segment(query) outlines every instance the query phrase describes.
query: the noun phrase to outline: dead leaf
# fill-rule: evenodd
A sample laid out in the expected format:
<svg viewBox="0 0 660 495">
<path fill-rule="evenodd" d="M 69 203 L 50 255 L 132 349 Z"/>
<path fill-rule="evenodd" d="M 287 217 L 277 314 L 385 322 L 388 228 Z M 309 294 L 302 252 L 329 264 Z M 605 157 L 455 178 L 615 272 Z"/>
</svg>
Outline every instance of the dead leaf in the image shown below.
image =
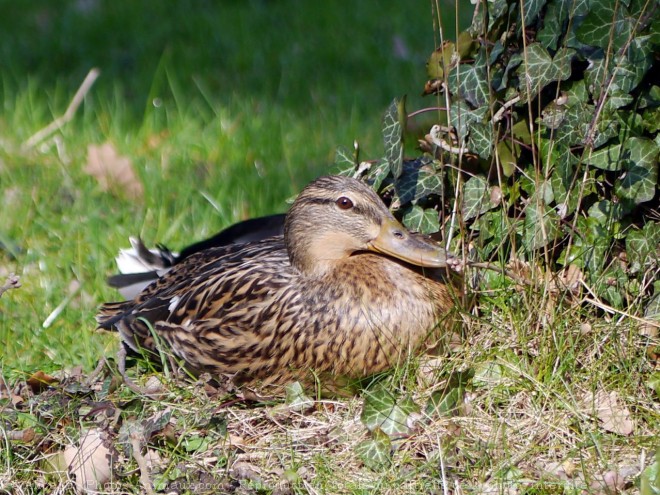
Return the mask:
<svg viewBox="0 0 660 495">
<path fill-rule="evenodd" d="M 621 493 L 625 486 L 625 479 L 626 475 L 632 476 L 635 473 L 623 472 L 610 470 L 597 477 L 590 484 L 589 488 L 595 493 L 610 495 Z"/>
<path fill-rule="evenodd" d="M 37 371 L 32 375 L 28 378 L 26 382 L 34 394 L 38 394 L 47 388 L 52 384 L 59 380 L 41 371 Z"/>
<path fill-rule="evenodd" d="M 621 402 L 618 395 L 615 391 L 608 393 L 604 390 L 600 390 L 595 394 L 589 394 L 585 401 L 585 406 L 593 411 L 593 412 L 600 421 L 602 428 L 610 432 L 625 436 L 631 435 L 634 430 L 634 422 L 631 418 L 630 411 Z"/>
<path fill-rule="evenodd" d="M 246 461 L 236 461 L 233 465 L 230 471 L 232 477 L 238 480 L 242 480 L 245 479 L 257 483 L 261 483 L 262 481 L 261 477 L 257 468 L 252 464 Z"/>
<path fill-rule="evenodd" d="M 101 145 L 88 145 L 88 153 L 87 164 L 84 170 L 86 173 L 96 178 L 104 191 L 112 190 L 115 191 L 121 191 L 129 197 L 135 199 L 142 197 L 144 193 L 143 185 L 135 173 L 131 160 L 124 156 L 119 155 L 114 145 L 110 142 L 106 142 Z"/>
<path fill-rule="evenodd" d="M 69 446 L 64 452 L 64 459 L 70 479 L 74 482 L 78 493 L 95 493 L 103 489 L 105 484 L 111 479 L 113 463 L 115 459 L 115 453 L 106 444 L 102 430 L 92 429 L 83 434 L 78 445 Z"/>
<path fill-rule="evenodd" d="M 571 292 L 577 293 L 581 287 L 581 283 L 584 277 L 581 269 L 576 264 L 572 264 L 561 270 L 558 275 L 558 280 L 557 288 L 562 288 Z"/>
</svg>

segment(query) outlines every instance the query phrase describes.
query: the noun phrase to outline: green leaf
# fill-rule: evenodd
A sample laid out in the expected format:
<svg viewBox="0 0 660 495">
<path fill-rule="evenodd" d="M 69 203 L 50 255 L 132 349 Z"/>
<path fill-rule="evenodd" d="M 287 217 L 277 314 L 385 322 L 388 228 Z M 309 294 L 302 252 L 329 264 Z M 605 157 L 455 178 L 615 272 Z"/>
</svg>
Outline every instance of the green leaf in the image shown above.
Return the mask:
<svg viewBox="0 0 660 495">
<path fill-rule="evenodd" d="M 486 105 L 489 101 L 489 87 L 486 66 L 487 55 L 486 51 L 483 47 L 477 54 L 473 63 L 469 64 L 467 63 L 459 64 L 450 71 L 448 78 L 448 86 L 451 93 L 455 94 L 464 99 L 474 108 L 478 108 Z"/>
<path fill-rule="evenodd" d="M 203 452 L 207 451 L 211 443 L 209 438 L 196 435 L 190 437 L 183 440 L 182 445 L 186 452 Z"/>
<path fill-rule="evenodd" d="M 588 213 L 589 217 L 595 218 L 602 226 L 609 229 L 612 222 L 617 222 L 623 218 L 624 212 L 621 204 L 613 202 L 609 200 L 602 200 L 595 203 L 589 208 Z"/>
<path fill-rule="evenodd" d="M 522 24 L 526 27 L 533 23 L 537 22 L 537 17 L 541 10 L 544 6 L 547 0 L 523 0 L 522 11 L 524 15 L 524 21 Z M 522 25 L 519 25 L 518 33 L 520 34 L 522 30 Z M 515 9 L 519 11 L 521 9 Z"/>
<path fill-rule="evenodd" d="M 464 101 L 459 99 L 452 104 L 448 112 L 448 118 L 449 124 L 453 126 L 456 130 L 459 140 L 466 140 L 468 136 L 473 124 L 483 121 L 482 120 L 488 108 L 484 107 L 473 111 Z"/>
<path fill-rule="evenodd" d="M 657 397 L 660 398 L 660 371 L 651 374 L 651 375 L 647 381 L 647 386 L 654 391 Z"/>
<path fill-rule="evenodd" d="M 454 42 L 446 41 L 432 53 L 426 65 L 428 77 L 432 79 L 443 79 L 445 71 L 457 63 L 456 52 Z"/>
<path fill-rule="evenodd" d="M 478 364 L 475 370 L 475 375 L 473 381 L 474 387 L 487 387 L 491 388 L 496 385 L 503 383 L 505 376 L 505 368 L 500 364 L 494 361 L 485 361 Z"/>
<path fill-rule="evenodd" d="M 442 195 L 443 187 L 443 180 L 441 172 L 436 172 L 434 162 L 432 158 L 428 156 L 423 156 L 415 160 L 411 160 L 404 163 L 403 173 L 395 183 L 395 188 L 401 205 L 405 205 L 410 202 L 415 203 L 420 199 L 425 198 L 433 194 Z"/>
<path fill-rule="evenodd" d="M 653 321 L 660 322 L 660 293 L 656 293 L 652 299 L 648 303 L 645 308 L 644 315 L 645 319 L 651 320 Z"/>
<path fill-rule="evenodd" d="M 631 273 L 636 273 L 643 269 L 649 264 L 660 258 L 660 254 L 658 251 L 658 244 L 660 244 L 660 223 L 652 222 L 648 221 L 642 230 L 634 229 L 629 231 L 625 241 L 628 260 L 628 268 Z"/>
<path fill-rule="evenodd" d="M 660 446 L 657 445 L 655 455 L 654 462 L 650 463 L 642 472 L 640 478 L 640 495 L 656 495 L 660 494 Z"/>
<path fill-rule="evenodd" d="M 636 204 L 649 201 L 655 196 L 658 179 L 658 147 L 654 142 L 649 139 L 639 138 L 631 138 L 626 143 L 626 149 L 625 158 L 622 162 L 626 170 L 624 174 L 615 183 L 615 193 L 621 198 L 631 199 Z"/>
<path fill-rule="evenodd" d="M 524 232 L 523 242 L 527 251 L 531 252 L 544 246 L 554 241 L 559 233 L 559 218 L 555 210 L 545 205 L 543 199 L 536 195 L 531 198 L 529 203 L 525 209 Z"/>
<path fill-rule="evenodd" d="M 391 465 L 392 459 L 392 445 L 388 435 L 376 427 L 372 432 L 370 438 L 360 443 L 356 446 L 356 451 L 360 458 L 364 463 L 366 467 L 375 471 L 379 471 L 387 468 Z"/>
<path fill-rule="evenodd" d="M 477 153 L 481 158 L 486 159 L 490 158 L 493 144 L 493 134 L 492 123 L 476 123 L 471 126 L 471 130 L 468 142 L 468 146 L 471 151 Z"/>
<path fill-rule="evenodd" d="M 452 373 L 445 387 L 434 392 L 430 398 L 426 408 L 426 414 L 430 416 L 436 414 L 443 416 L 449 416 L 457 414 L 459 406 L 463 403 L 466 384 L 471 380 L 474 375 L 474 370 L 470 369 L 462 372 L 458 371 Z"/>
<path fill-rule="evenodd" d="M 404 210 L 402 221 L 405 226 L 412 231 L 424 234 L 431 234 L 439 231 L 440 228 L 438 212 L 432 208 L 424 209 L 417 205 L 411 207 Z"/>
<path fill-rule="evenodd" d="M 497 151 L 499 162 L 505 177 L 511 177 L 514 173 L 518 162 L 517 157 L 519 153 L 519 145 L 508 139 L 506 139 L 499 142 L 497 146 Z"/>
<path fill-rule="evenodd" d="M 302 386 L 298 381 L 285 385 L 286 400 L 285 401 L 291 410 L 301 412 L 313 406 L 314 402 L 311 398 L 306 395 Z"/>
<path fill-rule="evenodd" d="M 578 235 L 574 237 L 570 250 L 565 250 L 560 258 L 559 262 L 565 266 L 573 264 L 581 268 L 586 268 L 595 278 L 600 272 L 605 262 L 605 256 L 610 245 L 610 238 L 605 230 L 596 219 L 580 217 L 577 221 L 577 226 L 576 230 Z"/>
<path fill-rule="evenodd" d="M 346 147 L 338 146 L 335 153 L 335 163 L 338 175 L 352 176 L 358 166 L 355 155 L 352 151 L 349 151 Z"/>
<path fill-rule="evenodd" d="M 391 172 L 395 179 L 401 175 L 403 167 L 403 126 L 401 113 L 406 114 L 402 110 L 403 101 L 394 100 L 387 109 L 383 121 L 383 127 L 382 131 L 383 135 L 385 150 L 385 156 L 389 164 Z"/>
<path fill-rule="evenodd" d="M 595 279 L 594 287 L 598 296 L 606 300 L 613 306 L 617 308 L 623 308 L 625 299 L 624 297 L 628 279 L 623 269 L 619 266 L 607 268 L 601 275 L 594 273 L 590 274 L 592 279 Z"/>
<path fill-rule="evenodd" d="M 520 81 L 518 87 L 520 91 L 523 104 L 533 98 L 549 83 L 555 81 L 562 81 L 571 76 L 571 61 L 576 50 L 571 49 L 561 49 L 552 59 L 545 48 L 539 43 L 532 43 L 527 48 L 526 55 L 522 58 L 522 63 L 516 71 Z"/>
<path fill-rule="evenodd" d="M 537 33 L 537 40 L 547 49 L 556 50 L 560 38 L 563 34 L 563 24 L 568 17 L 571 7 L 571 2 L 564 0 L 548 1 L 546 11 L 543 17 L 543 28 Z"/>
<path fill-rule="evenodd" d="M 566 147 L 582 145 L 587 134 L 595 110 L 594 106 L 579 101 L 578 103 L 566 106 L 562 121 L 559 128 L 554 132 L 554 139 L 556 144 Z"/>
<path fill-rule="evenodd" d="M 584 44 L 601 48 L 605 51 L 614 52 L 618 51 L 626 42 L 631 34 L 631 20 L 626 16 L 627 12 L 623 2 L 617 2 L 610 0 L 592 0 L 590 3 L 590 11 L 579 27 L 576 32 L 576 36 L 579 41 Z"/>
<path fill-rule="evenodd" d="M 380 191 L 383 181 L 386 179 L 390 172 L 389 162 L 384 158 L 380 160 L 376 164 L 369 169 L 368 181 L 372 188 L 376 191 Z"/>
<path fill-rule="evenodd" d="M 464 183 L 461 209 L 464 221 L 469 220 L 491 209 L 495 206 L 490 203 L 490 195 L 487 181 L 482 176 L 474 176 Z"/>
<path fill-rule="evenodd" d="M 622 144 L 614 144 L 594 151 L 584 159 L 584 163 L 588 164 L 602 170 L 611 171 L 620 171 L 623 167 L 623 162 L 620 160 Z"/>
<path fill-rule="evenodd" d="M 389 436 L 407 435 L 410 430 L 408 423 L 409 415 L 413 412 L 419 412 L 418 406 L 409 398 L 402 399 L 396 396 L 384 387 L 379 387 L 374 390 L 365 392 L 364 404 L 361 419 L 362 423 L 371 431 L 379 429 Z"/>
</svg>

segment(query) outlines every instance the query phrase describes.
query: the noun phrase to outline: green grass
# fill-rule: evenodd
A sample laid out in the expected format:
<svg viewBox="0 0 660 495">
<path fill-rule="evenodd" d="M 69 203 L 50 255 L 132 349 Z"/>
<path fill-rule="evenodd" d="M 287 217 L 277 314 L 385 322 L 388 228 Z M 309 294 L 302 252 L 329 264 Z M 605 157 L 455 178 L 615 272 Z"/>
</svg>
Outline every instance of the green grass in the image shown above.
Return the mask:
<svg viewBox="0 0 660 495">
<path fill-rule="evenodd" d="M 422 1 L 401 11 L 395 2 L 320 7 L 307 2 L 254 2 L 152 4 L 148 2 L 69 2 L 58 8 L 47 2 L 34 2 L 28 7 L 3 1 L 1 56 L 3 60 L 0 174 L 4 199 L 0 234 L 22 250 L 15 260 L 3 253 L 1 269 L 21 274 L 23 288 L 2 299 L 1 358 L 7 370 L 55 369 L 81 364 L 89 369 L 115 339 L 92 333 L 96 304 L 118 296 L 104 285 L 104 277 L 114 270 L 112 258 L 130 235 L 140 234 L 149 244 L 158 241 L 177 248 L 240 219 L 287 209 L 286 201 L 314 177 L 330 171 L 336 145 L 350 146 L 358 138 L 369 157 L 381 154 L 380 116 L 392 97 L 419 90 L 424 80 L 423 61 L 435 43 L 429 5 Z M 89 145 L 108 141 L 133 162 L 145 190 L 144 198 L 133 200 L 120 193 L 104 192 L 84 170 Z M 89 68 L 99 66 L 101 75 L 71 123 L 33 150 L 20 147 L 32 134 L 63 113 Z M 69 285 L 76 280 L 82 288 L 47 329 L 41 323 L 70 294 Z M 403 45 L 406 53 L 397 53 L 396 44 Z M 426 103 L 412 97 L 419 107 Z"/>
<path fill-rule="evenodd" d="M 302 413 L 282 404 L 221 406 L 227 397 L 202 382 L 171 380 L 141 364 L 131 370 L 142 384 L 151 377 L 163 381 L 160 399 L 140 397 L 104 374 L 88 386 L 80 385 L 101 356 L 114 356 L 118 337 L 94 332 L 97 305 L 120 297 L 104 281 L 114 270 L 114 256 L 132 234 L 176 249 L 243 218 L 286 210 L 288 200 L 312 178 L 331 170 L 336 146 L 360 141 L 365 159 L 381 156 L 381 114 L 392 98 L 408 93 L 410 110 L 438 103 L 418 97 L 425 80 L 424 61 L 436 42 L 430 3 L 261 1 L 241 2 L 65 2 L 58 6 L 42 0 L 26 5 L 0 0 L 1 111 L 0 116 L 0 192 L 0 281 L 12 270 L 20 275 L 23 286 L 0 297 L 0 374 L 23 402 L 13 405 L 0 381 L 0 493 L 66 493 L 65 482 L 45 471 L 44 458 L 76 442 L 84 428 L 103 428 L 123 452 L 122 434 L 169 408 L 173 412 L 167 429 L 154 431 L 142 445 L 144 453 L 158 451 L 162 460 L 147 474 L 160 490 L 177 481 L 196 493 L 203 482 L 213 487 L 208 493 L 442 493 L 446 488 L 465 493 L 603 493 L 602 480 L 616 471 L 624 474 L 629 494 L 639 491 L 641 459 L 648 465 L 658 445 L 659 413 L 654 342 L 641 335 L 635 322 L 547 294 L 547 286 L 519 287 L 479 295 L 476 307 L 462 311 L 462 342 L 429 364 L 426 357 L 384 378 L 394 393 L 411 398 L 419 406 L 409 434 L 393 442 L 393 463 L 377 472 L 367 468 L 356 453 L 357 445 L 372 438 L 360 418 L 364 397 L 320 401 Z M 120 190 L 104 191 L 85 171 L 88 145 L 111 141 L 134 165 L 146 193 L 133 200 Z M 103 72 L 71 123 L 32 150 L 21 146 L 31 135 L 63 113 L 86 72 L 95 65 Z M 595 409 L 603 401 L 587 399 L 601 390 L 614 391 L 636 425 L 630 437 L 604 428 Z M 127 454 L 116 464 L 115 491 L 142 493 L 137 457 Z M 427 408 L 430 401 L 446 400 L 444 387 L 458 371 L 475 375 L 448 415 Z M 63 385 L 35 394 L 20 381 L 40 369 L 60 376 Z M 31 431 L 37 435 L 34 441 L 13 441 L 4 433 Z M 63 310 L 46 329 L 42 323 L 63 302 Z"/>
</svg>

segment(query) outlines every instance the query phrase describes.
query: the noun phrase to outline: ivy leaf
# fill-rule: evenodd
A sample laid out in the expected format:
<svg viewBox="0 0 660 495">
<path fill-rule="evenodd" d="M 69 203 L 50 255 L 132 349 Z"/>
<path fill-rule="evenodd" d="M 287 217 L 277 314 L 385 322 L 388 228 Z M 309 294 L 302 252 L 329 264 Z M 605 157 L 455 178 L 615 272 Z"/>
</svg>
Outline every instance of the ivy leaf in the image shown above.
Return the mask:
<svg viewBox="0 0 660 495">
<path fill-rule="evenodd" d="M 369 171 L 369 179 L 368 181 L 372 188 L 376 191 L 380 190 L 383 182 L 390 172 L 389 162 L 384 158 L 379 160 L 376 165 L 371 167 Z"/>
<path fill-rule="evenodd" d="M 366 392 L 361 419 L 362 423 L 372 432 L 378 429 L 390 437 L 394 436 L 407 435 L 410 430 L 408 423 L 409 416 L 413 412 L 420 412 L 418 407 L 410 398 L 402 399 L 396 396 L 384 387 L 379 387 L 372 391 Z"/>
<path fill-rule="evenodd" d="M 642 472 L 640 476 L 640 495 L 656 495 L 660 494 L 660 447 L 657 446 L 654 461 L 647 466 Z"/>
<path fill-rule="evenodd" d="M 441 46 L 432 53 L 427 62 L 426 69 L 427 67 L 427 75 L 432 79 L 443 79 L 445 71 L 450 68 L 455 64 L 457 59 L 456 54 L 456 48 L 454 43 L 446 40 Z"/>
<path fill-rule="evenodd" d="M 592 0 L 590 3 L 590 11 L 579 27 L 576 31 L 576 36 L 579 41 L 587 45 L 599 47 L 606 51 L 616 52 L 625 44 L 631 33 L 631 21 L 626 15 L 627 13 L 623 2 L 614 2 L 610 0 Z"/>
<path fill-rule="evenodd" d="M 610 241 L 608 237 L 607 232 L 596 219 L 592 218 L 579 217 L 577 221 L 577 226 L 576 230 L 578 235 L 574 237 L 573 242 L 569 249 L 564 250 L 560 258 L 559 262 L 565 266 L 574 264 L 580 268 L 586 268 L 595 279 L 600 272 L 605 261 L 605 256 L 609 247 Z"/>
<path fill-rule="evenodd" d="M 389 164 L 392 173 L 395 179 L 401 175 L 403 168 L 403 136 L 402 113 L 405 114 L 402 110 L 403 100 L 399 101 L 395 99 L 388 108 L 383 119 L 383 127 L 382 131 L 383 135 L 385 150 L 385 156 Z"/>
<path fill-rule="evenodd" d="M 555 133 L 555 143 L 568 147 L 578 145 L 582 145 L 589 128 L 595 107 L 583 102 L 579 102 L 568 106 L 563 114 L 563 119 L 560 126 Z"/>
<path fill-rule="evenodd" d="M 528 46 L 526 55 L 523 59 L 521 64 L 516 71 L 519 77 L 519 88 L 523 102 L 533 99 L 548 83 L 555 81 L 562 81 L 571 76 L 571 60 L 576 51 L 572 49 L 560 50 L 552 59 L 546 49 L 539 43 L 533 43 Z"/>
<path fill-rule="evenodd" d="M 366 467 L 375 471 L 379 471 L 385 469 L 391 465 L 392 459 L 392 446 L 391 441 L 387 434 L 383 432 L 380 428 L 375 428 L 371 433 L 371 438 L 367 439 L 356 446 L 356 452 L 364 463 Z"/>
<path fill-rule="evenodd" d="M 549 169 L 553 170 L 550 176 L 550 182 L 560 218 L 563 218 L 573 213 L 576 209 L 581 196 L 572 192 L 578 187 L 584 187 L 584 195 L 588 195 L 593 190 L 593 181 L 587 181 L 586 185 L 578 184 L 574 183 L 574 176 L 577 165 L 577 159 L 571 152 L 569 147 L 564 145 L 555 143 L 550 139 L 540 139 L 540 156 L 545 169 Z"/>
<path fill-rule="evenodd" d="M 658 291 L 658 284 L 656 281 L 655 288 L 655 293 L 653 298 L 647 304 L 644 311 L 644 318 L 652 322 L 660 323 L 660 291 Z M 658 328 L 648 323 L 643 323 L 640 329 L 640 333 L 652 336 L 658 336 Z"/>
<path fill-rule="evenodd" d="M 584 162 L 599 169 L 609 171 L 620 171 L 623 167 L 623 162 L 620 160 L 622 145 L 617 143 L 595 151 L 585 158 Z"/>
<path fill-rule="evenodd" d="M 535 22 L 537 22 L 537 17 L 541 10 L 544 6 L 547 0 L 524 0 L 522 7 L 522 10 L 524 14 L 524 21 L 522 24 L 526 27 Z M 520 34 L 522 30 L 522 26 L 520 23 L 519 26 L 518 33 Z"/>
<path fill-rule="evenodd" d="M 603 88 L 602 84 L 605 80 L 609 83 L 606 89 L 611 92 L 622 93 L 627 93 L 636 87 L 639 83 L 645 71 L 626 57 L 616 56 L 613 61 L 606 59 L 589 59 L 589 67 L 585 72 L 585 79 L 594 98 L 598 98 Z M 606 65 L 609 61 L 610 65 Z"/>
<path fill-rule="evenodd" d="M 303 411 L 312 407 L 314 403 L 312 399 L 306 395 L 302 386 L 298 381 L 285 385 L 286 403 L 292 411 Z"/>
<path fill-rule="evenodd" d="M 426 414 L 429 415 L 437 414 L 443 416 L 449 416 L 457 414 L 459 406 L 463 403 L 466 385 L 474 376 L 474 369 L 469 369 L 466 371 L 457 371 L 452 373 L 446 385 L 432 394 L 426 408 Z"/>
<path fill-rule="evenodd" d="M 497 146 L 497 152 L 499 159 L 500 166 L 505 177 L 511 177 L 515 171 L 516 166 L 518 161 L 514 152 L 519 152 L 519 147 L 512 140 L 506 139 L 499 142 Z"/>
<path fill-rule="evenodd" d="M 459 64 L 451 70 L 448 76 L 448 86 L 451 93 L 456 94 L 461 98 L 465 99 L 473 108 L 478 108 L 487 104 L 489 100 L 489 88 L 486 67 L 486 63 L 487 57 L 486 50 L 482 48 L 477 54 L 473 63 L 469 64 Z"/>
<path fill-rule="evenodd" d="M 616 182 L 614 190 L 619 197 L 629 199 L 633 201 L 637 204 L 651 200 L 655 195 L 658 178 L 658 147 L 654 142 L 649 139 L 639 138 L 631 138 L 626 143 L 626 152 L 627 158 L 623 160 L 626 171 Z"/>
<path fill-rule="evenodd" d="M 548 244 L 556 238 L 559 232 L 559 218 L 555 210 L 546 206 L 542 197 L 534 195 L 525 209 L 524 232 L 524 244 L 529 253 Z"/>
<path fill-rule="evenodd" d="M 355 158 L 355 154 L 347 149 L 348 148 L 341 146 L 337 146 L 335 154 L 335 164 L 337 168 L 337 173 L 340 175 L 352 176 L 353 172 L 357 169 L 358 165 Z"/>
<path fill-rule="evenodd" d="M 652 222 L 647 222 L 642 230 L 634 229 L 629 232 L 626 238 L 626 251 L 628 259 L 628 268 L 631 273 L 636 273 L 643 269 L 647 264 L 657 260 L 659 255 L 657 246 L 660 244 L 660 223 Z"/>
<path fill-rule="evenodd" d="M 465 221 L 469 220 L 485 212 L 494 207 L 490 202 L 490 197 L 487 180 L 480 176 L 474 176 L 464 183 L 463 190 L 463 200 L 461 206 L 461 210 Z"/>
<path fill-rule="evenodd" d="M 485 114 L 488 109 L 485 106 L 476 110 L 471 110 L 469 106 L 462 100 L 460 99 L 451 104 L 448 115 L 449 124 L 453 126 L 456 130 L 459 140 L 468 138 L 470 130 L 475 123 L 481 122 Z"/>
<path fill-rule="evenodd" d="M 493 140 L 493 133 L 492 124 L 490 123 L 476 123 L 471 126 L 471 130 L 468 142 L 468 146 L 470 150 L 478 154 L 482 159 L 487 159 L 491 156 L 491 152 Z"/>
<path fill-rule="evenodd" d="M 547 49 L 556 50 L 559 40 L 563 33 L 562 29 L 564 21 L 568 18 L 572 1 L 558 0 L 558 1 L 548 1 L 546 12 L 543 18 L 543 28 L 537 33 L 537 40 Z"/>
<path fill-rule="evenodd" d="M 425 156 L 418 159 L 405 162 L 403 169 L 403 173 L 395 183 L 395 188 L 401 204 L 404 205 L 410 202 L 415 203 L 420 199 L 425 198 L 432 194 L 441 194 L 443 190 L 443 182 L 441 173 L 436 172 L 432 158 Z"/>
<path fill-rule="evenodd" d="M 404 211 L 402 219 L 404 225 L 413 232 L 419 232 L 423 234 L 431 234 L 439 231 L 440 228 L 438 212 L 432 208 L 424 209 L 418 205 L 414 205 Z"/>
<path fill-rule="evenodd" d="M 595 279 L 594 287 L 598 295 L 609 302 L 613 306 L 619 308 L 624 308 L 624 297 L 625 289 L 628 279 L 624 271 L 619 266 L 607 268 L 600 276 L 592 271 L 592 279 Z"/>
<path fill-rule="evenodd" d="M 589 208 L 588 213 L 589 217 L 594 218 L 604 227 L 607 228 L 611 225 L 611 222 L 617 222 L 623 218 L 624 212 L 621 203 L 614 203 L 609 200 L 602 200 L 595 203 Z"/>
</svg>

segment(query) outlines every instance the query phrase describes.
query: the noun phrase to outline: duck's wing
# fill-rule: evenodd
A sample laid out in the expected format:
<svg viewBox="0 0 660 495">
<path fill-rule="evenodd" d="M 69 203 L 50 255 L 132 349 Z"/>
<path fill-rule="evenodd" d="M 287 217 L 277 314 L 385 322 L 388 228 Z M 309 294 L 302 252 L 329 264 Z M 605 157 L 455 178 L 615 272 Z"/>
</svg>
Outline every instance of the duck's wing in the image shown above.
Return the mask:
<svg viewBox="0 0 660 495">
<path fill-rule="evenodd" d="M 118 289 L 125 299 L 133 299 L 151 283 L 173 266 L 181 262 L 190 256 L 206 249 L 234 244 L 242 244 L 258 241 L 275 236 L 282 235 L 285 215 L 277 214 L 243 221 L 229 227 L 209 238 L 186 247 L 179 253 L 171 251 L 163 245 L 159 245 L 155 248 L 147 248 L 139 238 L 130 238 L 131 248 L 121 250 L 116 259 L 117 266 L 120 273 L 108 277 L 107 281 L 110 286 Z"/>
<path fill-rule="evenodd" d="M 119 331 L 124 342 L 134 350 L 153 348 L 153 336 L 150 327 L 160 333 L 159 328 L 169 329 L 168 333 L 176 332 L 182 340 L 190 339 L 199 341 L 203 337 L 192 335 L 198 321 L 213 320 L 218 327 L 226 323 L 226 330 L 247 327 L 252 324 L 250 320 L 277 292 L 287 285 L 293 275 L 282 237 L 278 236 L 261 242 L 213 248 L 191 255 L 152 283 L 132 301 L 104 304 L 97 317 L 99 328 Z M 166 338 L 176 352 L 176 338 Z"/>
<path fill-rule="evenodd" d="M 225 229 L 213 236 L 209 238 L 191 245 L 182 250 L 176 261 L 179 262 L 191 255 L 206 249 L 213 247 L 223 246 L 231 244 L 242 244 L 260 241 L 270 237 L 283 235 L 285 214 L 277 214 L 273 215 L 260 217 L 239 222 Z"/>
</svg>

